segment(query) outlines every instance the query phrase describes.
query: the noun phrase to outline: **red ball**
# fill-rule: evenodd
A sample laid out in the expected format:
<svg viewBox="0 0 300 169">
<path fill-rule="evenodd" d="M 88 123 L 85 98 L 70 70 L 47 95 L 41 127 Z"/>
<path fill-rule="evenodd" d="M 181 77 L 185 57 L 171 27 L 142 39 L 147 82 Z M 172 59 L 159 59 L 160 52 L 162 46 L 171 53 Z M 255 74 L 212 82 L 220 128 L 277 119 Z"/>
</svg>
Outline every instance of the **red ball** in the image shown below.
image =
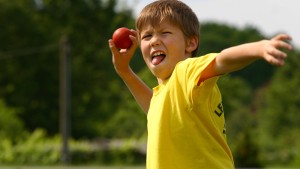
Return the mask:
<svg viewBox="0 0 300 169">
<path fill-rule="evenodd" d="M 133 32 L 132 32 L 127 28 L 123 27 L 118 29 L 113 33 L 113 35 L 112 39 L 115 44 L 117 48 L 124 49 L 128 49 L 132 44 L 132 42 L 130 38 L 129 39 L 129 35 L 131 35 L 135 36 Z"/>
</svg>

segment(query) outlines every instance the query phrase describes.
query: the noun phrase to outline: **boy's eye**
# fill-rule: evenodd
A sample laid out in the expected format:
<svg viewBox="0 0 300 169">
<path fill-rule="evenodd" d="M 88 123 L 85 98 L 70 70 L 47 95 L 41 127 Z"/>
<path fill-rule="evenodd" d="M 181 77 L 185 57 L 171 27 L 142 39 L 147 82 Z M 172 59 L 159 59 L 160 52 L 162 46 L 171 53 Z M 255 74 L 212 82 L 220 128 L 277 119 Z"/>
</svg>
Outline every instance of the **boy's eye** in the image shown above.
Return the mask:
<svg viewBox="0 0 300 169">
<path fill-rule="evenodd" d="M 146 39 L 151 37 L 153 35 L 149 34 L 146 34 L 142 36 L 142 39 Z"/>
</svg>

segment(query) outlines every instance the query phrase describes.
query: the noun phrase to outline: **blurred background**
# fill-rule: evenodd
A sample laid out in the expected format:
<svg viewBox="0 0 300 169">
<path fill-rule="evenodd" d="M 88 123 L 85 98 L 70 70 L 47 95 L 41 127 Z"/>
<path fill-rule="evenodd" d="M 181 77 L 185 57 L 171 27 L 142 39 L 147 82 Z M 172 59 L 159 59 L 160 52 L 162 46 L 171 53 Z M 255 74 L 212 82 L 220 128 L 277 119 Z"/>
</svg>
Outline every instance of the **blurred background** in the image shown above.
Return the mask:
<svg viewBox="0 0 300 169">
<path fill-rule="evenodd" d="M 8 1 L 0 0 L 0 166 L 122 166 L 145 166 L 147 130 L 146 125 L 146 117 L 114 70 L 110 51 L 107 42 L 116 28 L 123 27 L 134 28 L 135 19 L 141 9 L 152 1 L 146 0 L 12 0 Z M 281 167 L 300 167 L 300 55 L 299 51 L 300 43 L 300 13 L 296 8 L 300 2 L 295 0 L 284 1 L 254 0 L 249 1 L 227 0 L 197 1 L 187 0 L 186 3 L 196 12 L 201 24 L 201 39 L 199 55 L 214 52 L 219 52 L 223 49 L 238 44 L 270 38 L 277 33 L 282 32 L 290 34 L 295 39 L 291 42 L 296 50 L 291 51 L 284 67 L 279 68 L 271 66 L 260 60 L 244 70 L 222 77 L 219 81 L 219 86 L 223 96 L 223 104 L 225 111 L 228 141 L 233 153 L 237 167 L 256 167 L 260 168 Z M 148 70 L 144 63 L 140 51 L 137 51 L 131 63 L 132 69 L 151 87 L 156 86 L 156 80 Z"/>
</svg>

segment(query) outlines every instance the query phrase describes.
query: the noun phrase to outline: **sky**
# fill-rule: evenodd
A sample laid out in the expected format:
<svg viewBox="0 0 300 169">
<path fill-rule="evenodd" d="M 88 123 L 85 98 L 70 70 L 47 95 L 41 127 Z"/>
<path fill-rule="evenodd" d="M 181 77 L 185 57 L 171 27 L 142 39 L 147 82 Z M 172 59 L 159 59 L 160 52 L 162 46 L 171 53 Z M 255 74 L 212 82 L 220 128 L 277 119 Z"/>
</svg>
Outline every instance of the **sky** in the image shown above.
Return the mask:
<svg viewBox="0 0 300 169">
<path fill-rule="evenodd" d="M 266 36 L 271 37 L 278 33 L 286 33 L 293 37 L 292 43 L 296 49 L 300 49 L 300 0 L 181 0 L 185 3 L 192 8 L 192 9 L 196 14 L 200 22 L 213 21 L 224 23 L 242 28 L 250 25 L 256 28 Z M 143 7 L 154 1 L 152 0 L 119 0 L 120 4 L 125 4 L 129 7 L 133 9 L 136 17 Z"/>
</svg>

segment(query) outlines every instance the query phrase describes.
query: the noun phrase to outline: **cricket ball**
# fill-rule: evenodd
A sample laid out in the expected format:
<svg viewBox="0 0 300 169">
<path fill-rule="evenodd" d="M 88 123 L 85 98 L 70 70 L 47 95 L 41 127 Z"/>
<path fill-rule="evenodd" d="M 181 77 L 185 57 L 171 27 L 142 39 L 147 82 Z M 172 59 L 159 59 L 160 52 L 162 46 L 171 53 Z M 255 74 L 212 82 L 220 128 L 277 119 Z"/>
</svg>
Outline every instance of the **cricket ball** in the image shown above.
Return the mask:
<svg viewBox="0 0 300 169">
<path fill-rule="evenodd" d="M 130 38 L 129 39 L 129 35 L 131 35 L 135 36 L 133 32 L 131 32 L 128 28 L 122 27 L 120 28 L 118 28 L 113 34 L 112 39 L 115 44 L 117 48 L 124 49 L 128 49 L 132 44 L 132 42 Z"/>
</svg>

